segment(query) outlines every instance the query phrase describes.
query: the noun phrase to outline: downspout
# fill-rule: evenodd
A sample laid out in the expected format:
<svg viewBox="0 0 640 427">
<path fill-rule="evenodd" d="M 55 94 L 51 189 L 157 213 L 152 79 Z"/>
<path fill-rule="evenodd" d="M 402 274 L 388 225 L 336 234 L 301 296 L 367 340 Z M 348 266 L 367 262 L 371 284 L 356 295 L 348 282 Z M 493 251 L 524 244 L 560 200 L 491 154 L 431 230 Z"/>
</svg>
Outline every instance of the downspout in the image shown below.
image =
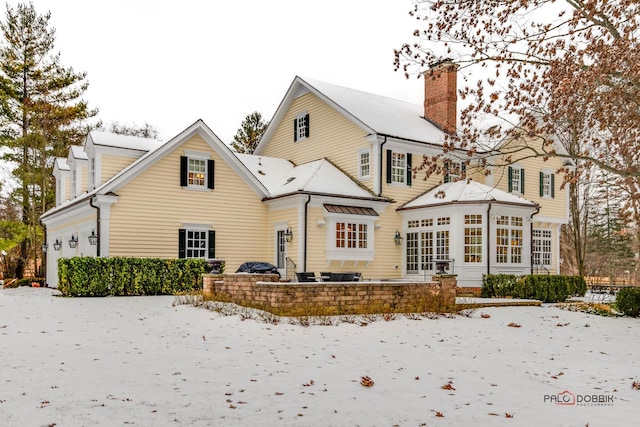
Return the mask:
<svg viewBox="0 0 640 427">
<path fill-rule="evenodd" d="M 302 265 L 302 271 L 307 271 L 306 266 L 307 268 L 307 253 L 308 225 L 308 205 L 311 199 L 311 195 L 309 194 L 304 206 L 304 235 L 303 250 L 304 262 Z"/>
<path fill-rule="evenodd" d="M 384 154 L 383 147 L 387 141 L 387 137 L 385 134 L 384 139 L 384 141 L 380 144 L 379 151 L 379 167 L 378 165 L 379 171 L 379 191 L 378 196 L 381 197 L 382 195 L 383 172 L 382 163 L 383 165 L 383 152 Z"/>
<path fill-rule="evenodd" d="M 491 217 L 490 213 L 491 211 L 492 203 L 488 203 L 487 218 L 487 273 L 485 274 L 489 275 L 490 273 L 491 251 L 491 246 L 490 242 L 491 236 Z"/>
<path fill-rule="evenodd" d="M 534 216 L 539 212 L 541 208 L 538 204 L 537 207 L 535 211 L 530 215 L 530 268 L 532 276 L 534 274 L 533 259 L 533 216 Z"/>
<path fill-rule="evenodd" d="M 43 224 L 41 220 L 39 220 L 39 222 L 43 229 L 43 248 L 47 248 L 46 249 L 42 251 L 42 257 L 43 257 L 41 266 L 44 272 L 44 281 L 43 285 L 44 287 L 48 287 L 47 278 L 48 269 L 47 262 L 48 262 L 47 253 L 49 249 L 47 243 L 47 227 Z"/>
<path fill-rule="evenodd" d="M 96 226 L 97 241 L 96 246 L 96 256 L 100 258 L 101 235 L 101 231 L 100 227 L 101 221 L 100 211 L 100 207 L 93 204 L 93 197 L 89 198 L 89 203 L 92 208 L 96 209 L 97 213 Z"/>
</svg>

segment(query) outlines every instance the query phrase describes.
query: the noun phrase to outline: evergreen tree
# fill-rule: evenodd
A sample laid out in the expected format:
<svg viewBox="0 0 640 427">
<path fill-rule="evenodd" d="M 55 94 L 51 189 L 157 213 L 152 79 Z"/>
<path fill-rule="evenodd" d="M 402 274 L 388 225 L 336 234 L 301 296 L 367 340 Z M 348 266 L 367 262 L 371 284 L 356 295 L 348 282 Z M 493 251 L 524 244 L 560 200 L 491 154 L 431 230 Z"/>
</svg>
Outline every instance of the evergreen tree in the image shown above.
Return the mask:
<svg viewBox="0 0 640 427">
<path fill-rule="evenodd" d="M 234 137 L 234 142 L 230 145 L 236 152 L 240 153 L 253 154 L 253 153 L 269 123 L 264 122 L 260 113 L 256 111 L 248 115 L 244 120 Z"/>
<path fill-rule="evenodd" d="M 16 276 L 22 277 L 26 263 L 30 258 L 35 266 L 39 255 L 41 232 L 38 217 L 53 204 L 55 195 L 51 174 L 54 157 L 66 156 L 68 146 L 81 143 L 88 129 L 86 120 L 96 115 L 98 110 L 91 110 L 81 97 L 87 88 L 86 73 L 76 73 L 71 67 L 65 68 L 60 63 L 60 55 L 52 52 L 55 40 L 55 29 L 49 25 L 51 13 L 39 15 L 32 4 L 20 4 L 14 9 L 7 3 L 5 19 L 0 25 L 2 36 L 0 40 L 0 144 L 5 148 L 2 159 L 14 165 L 13 175 L 18 185 L 16 191 L 21 204 L 22 221 L 29 229 L 28 237 L 21 242 L 20 254 Z"/>
<path fill-rule="evenodd" d="M 143 138 L 154 139 L 158 139 L 158 131 L 151 125 L 147 123 L 140 127 L 136 125 L 131 125 L 121 124 L 116 121 L 109 124 L 107 130 L 110 132 L 116 134 L 134 136 Z"/>
</svg>

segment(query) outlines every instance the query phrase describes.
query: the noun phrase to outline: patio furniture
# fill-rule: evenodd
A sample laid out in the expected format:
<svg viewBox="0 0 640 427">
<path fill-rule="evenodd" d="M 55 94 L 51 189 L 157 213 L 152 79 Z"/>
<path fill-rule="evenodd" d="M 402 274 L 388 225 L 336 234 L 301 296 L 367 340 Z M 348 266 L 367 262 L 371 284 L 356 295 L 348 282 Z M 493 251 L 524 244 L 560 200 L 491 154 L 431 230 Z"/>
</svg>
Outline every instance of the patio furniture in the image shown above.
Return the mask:
<svg viewBox="0 0 640 427">
<path fill-rule="evenodd" d="M 329 281 L 331 273 L 329 272 L 321 272 L 320 275 L 321 280 L 324 281 Z"/>
<path fill-rule="evenodd" d="M 298 282 L 315 282 L 316 280 L 315 273 L 313 272 L 296 272 L 296 275 Z"/>
<path fill-rule="evenodd" d="M 330 273 L 330 277 L 329 281 L 332 282 L 338 282 L 342 281 L 343 275 L 343 273 Z"/>
<path fill-rule="evenodd" d="M 341 281 L 346 281 L 344 282 L 350 281 L 354 281 L 355 273 L 349 272 L 351 273 L 343 273 L 342 276 Z"/>
</svg>

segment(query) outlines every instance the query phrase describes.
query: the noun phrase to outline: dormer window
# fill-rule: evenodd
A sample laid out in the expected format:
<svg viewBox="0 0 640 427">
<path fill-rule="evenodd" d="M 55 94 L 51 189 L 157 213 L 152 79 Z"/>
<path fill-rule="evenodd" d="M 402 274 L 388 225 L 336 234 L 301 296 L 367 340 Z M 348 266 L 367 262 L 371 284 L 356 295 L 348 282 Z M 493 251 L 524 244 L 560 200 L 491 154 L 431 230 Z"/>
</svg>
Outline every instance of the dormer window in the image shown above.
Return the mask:
<svg viewBox="0 0 640 427">
<path fill-rule="evenodd" d="M 294 142 L 300 141 L 309 137 L 310 133 L 310 122 L 308 113 L 304 113 L 297 116 L 294 120 Z"/>
</svg>

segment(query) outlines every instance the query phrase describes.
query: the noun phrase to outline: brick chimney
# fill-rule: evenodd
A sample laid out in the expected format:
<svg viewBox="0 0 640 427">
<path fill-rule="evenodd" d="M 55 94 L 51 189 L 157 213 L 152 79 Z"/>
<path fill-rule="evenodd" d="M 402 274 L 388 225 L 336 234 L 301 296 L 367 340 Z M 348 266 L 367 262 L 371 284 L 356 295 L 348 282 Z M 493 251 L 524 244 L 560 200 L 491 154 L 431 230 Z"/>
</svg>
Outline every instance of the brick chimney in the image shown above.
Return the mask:
<svg viewBox="0 0 640 427">
<path fill-rule="evenodd" d="M 424 108 L 424 118 L 433 123 L 447 133 L 455 133 L 457 126 L 457 73 L 458 65 L 453 63 L 449 58 L 432 65 L 429 69 L 423 73 L 425 83 Z"/>
</svg>

